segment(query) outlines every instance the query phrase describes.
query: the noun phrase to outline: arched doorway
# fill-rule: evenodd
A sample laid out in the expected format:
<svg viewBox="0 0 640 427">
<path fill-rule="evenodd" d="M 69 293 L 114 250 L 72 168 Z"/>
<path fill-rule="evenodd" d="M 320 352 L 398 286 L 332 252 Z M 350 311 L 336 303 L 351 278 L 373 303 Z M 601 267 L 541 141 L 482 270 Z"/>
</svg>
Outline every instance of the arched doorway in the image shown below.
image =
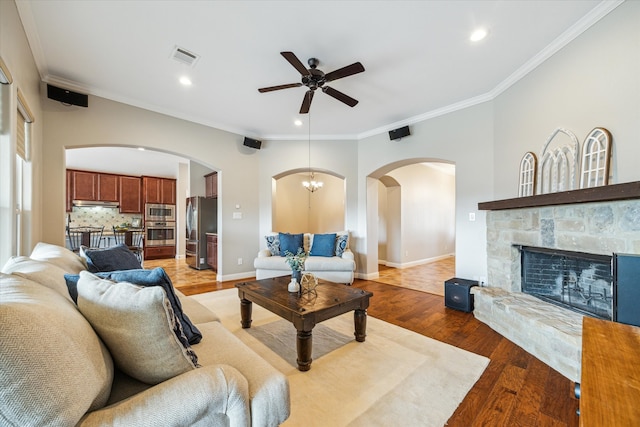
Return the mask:
<svg viewBox="0 0 640 427">
<path fill-rule="evenodd" d="M 346 197 L 345 178 L 327 171 L 312 170 L 316 181 L 322 182 L 322 188 L 312 192 L 305 188 L 302 183 L 309 180 L 309 169 L 288 171 L 274 177 L 272 205 L 272 231 L 299 233 L 317 233 L 341 231 L 345 229 L 345 203 Z"/>
<path fill-rule="evenodd" d="M 367 199 L 368 225 L 369 234 L 377 243 L 377 254 L 375 259 L 368 258 L 368 262 L 373 262 L 377 265 L 399 268 L 405 268 L 429 263 L 455 255 L 455 167 L 452 163 L 436 159 L 408 159 L 401 162 L 390 164 L 370 174 L 368 178 L 377 180 L 377 187 L 370 186 Z M 375 277 L 379 272 L 371 272 Z"/>
</svg>

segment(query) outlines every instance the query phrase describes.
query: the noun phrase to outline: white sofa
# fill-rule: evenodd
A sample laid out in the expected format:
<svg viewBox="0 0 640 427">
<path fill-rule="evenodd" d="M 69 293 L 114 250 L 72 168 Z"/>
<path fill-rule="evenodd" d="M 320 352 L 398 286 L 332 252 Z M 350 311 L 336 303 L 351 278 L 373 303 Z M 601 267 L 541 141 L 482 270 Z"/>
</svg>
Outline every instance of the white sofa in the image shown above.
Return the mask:
<svg viewBox="0 0 640 427">
<path fill-rule="evenodd" d="M 115 349 L 112 342 L 95 323 L 96 316 L 84 296 L 89 286 L 96 283 L 89 291 L 104 286 L 107 290 L 98 297 L 108 299 L 110 290 L 121 286 L 139 295 L 156 298 L 161 306 L 158 323 L 168 331 L 159 337 L 142 326 L 133 336 L 133 341 L 145 342 L 143 352 L 156 345 L 156 350 L 147 358 L 136 357 L 132 362 L 145 364 L 144 370 L 167 370 L 171 364 L 161 362 L 169 351 L 178 348 L 187 356 L 188 352 L 176 336 L 181 329 L 164 289 L 158 286 L 142 287 L 100 279 L 83 270 L 87 267 L 82 258 L 63 247 L 39 243 L 29 257 L 11 257 L 0 273 L 0 405 L 0 424 L 16 426 L 219 426 L 277 426 L 287 419 L 290 412 L 288 379 L 223 327 L 216 315 L 194 300 L 176 291 L 183 310 L 202 334 L 201 342 L 189 346 L 198 358 L 197 364 L 170 378 L 149 384 L 125 374 L 118 361 L 129 354 Z M 123 316 L 145 316 L 152 311 L 135 307 L 128 312 L 98 316 L 98 321 L 119 319 Z M 77 305 L 70 295 L 64 273 L 79 274 Z M 187 358 L 178 357 L 183 365 Z"/>
<path fill-rule="evenodd" d="M 333 282 L 351 285 L 354 279 L 354 274 L 356 266 L 353 253 L 349 248 L 349 235 L 347 231 L 336 232 L 338 237 L 342 236 L 346 243 L 343 244 L 343 251 L 341 256 L 310 256 L 306 259 L 304 271 L 314 274 L 317 278 Z M 272 255 L 272 249 L 266 248 L 259 251 L 257 256 L 254 261 L 254 267 L 256 270 L 256 279 L 260 280 L 275 277 L 291 275 L 291 270 L 286 262 L 285 255 Z M 309 253 L 312 247 L 314 234 L 310 233 L 304 233 L 303 237 L 304 251 Z M 275 236 L 279 233 L 269 233 L 266 237 L 267 239 L 271 236 Z"/>
</svg>

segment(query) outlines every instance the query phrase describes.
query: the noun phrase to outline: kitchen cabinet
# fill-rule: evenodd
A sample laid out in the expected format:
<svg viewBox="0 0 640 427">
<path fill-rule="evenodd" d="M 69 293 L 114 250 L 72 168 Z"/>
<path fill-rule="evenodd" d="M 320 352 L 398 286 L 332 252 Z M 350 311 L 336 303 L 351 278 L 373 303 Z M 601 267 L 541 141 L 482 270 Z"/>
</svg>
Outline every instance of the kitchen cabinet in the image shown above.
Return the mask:
<svg viewBox="0 0 640 427">
<path fill-rule="evenodd" d="M 146 176 L 142 178 L 143 182 L 143 195 L 144 203 L 167 204 L 176 204 L 176 180 L 169 178 L 162 178 Z"/>
<path fill-rule="evenodd" d="M 66 170 L 66 205 L 65 203 L 66 208 L 66 212 L 72 212 L 73 208 L 73 175 L 71 170 Z"/>
<path fill-rule="evenodd" d="M 98 196 L 97 201 L 115 202 L 119 202 L 119 182 L 118 175 L 107 174 L 99 173 L 97 179 L 98 190 L 97 193 Z"/>
<path fill-rule="evenodd" d="M 218 196 L 217 192 L 218 186 L 218 181 L 217 172 L 213 172 L 204 176 L 205 180 L 205 197 L 212 198 L 217 198 Z"/>
<path fill-rule="evenodd" d="M 207 233 L 207 252 L 206 250 L 207 258 L 207 263 L 213 270 L 217 272 L 217 260 L 218 256 L 217 255 L 218 251 L 217 246 L 217 234 Z"/>
<path fill-rule="evenodd" d="M 142 178 L 131 176 L 119 176 L 119 184 L 120 200 L 119 205 L 121 213 L 131 213 L 138 214 L 142 213 L 143 208 L 142 197 Z"/>
<path fill-rule="evenodd" d="M 175 258 L 175 246 L 174 245 L 170 246 L 160 246 L 144 247 L 144 259 L 158 259 L 171 258 Z"/>
<path fill-rule="evenodd" d="M 97 180 L 98 174 L 94 172 L 76 171 L 71 171 L 72 181 L 72 200 L 97 201 Z"/>
<path fill-rule="evenodd" d="M 118 176 L 116 175 L 85 171 L 71 170 L 70 187 L 68 182 L 68 189 L 70 188 L 72 196 L 70 200 L 96 201 L 118 202 L 119 198 Z"/>
</svg>

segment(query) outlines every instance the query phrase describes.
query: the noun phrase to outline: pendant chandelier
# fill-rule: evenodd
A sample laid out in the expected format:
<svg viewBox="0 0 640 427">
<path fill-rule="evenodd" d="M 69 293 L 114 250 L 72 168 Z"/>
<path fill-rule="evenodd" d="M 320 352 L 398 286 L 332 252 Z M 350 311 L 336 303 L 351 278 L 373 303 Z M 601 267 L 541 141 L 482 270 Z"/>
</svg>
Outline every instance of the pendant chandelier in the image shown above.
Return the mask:
<svg viewBox="0 0 640 427">
<path fill-rule="evenodd" d="M 311 115 L 309 112 L 308 119 L 308 176 L 309 176 L 308 180 L 303 181 L 302 184 L 306 189 L 312 193 L 322 188 L 324 182 L 315 180 L 314 174 L 311 170 L 311 130 L 310 132 L 311 124 Z"/>
</svg>

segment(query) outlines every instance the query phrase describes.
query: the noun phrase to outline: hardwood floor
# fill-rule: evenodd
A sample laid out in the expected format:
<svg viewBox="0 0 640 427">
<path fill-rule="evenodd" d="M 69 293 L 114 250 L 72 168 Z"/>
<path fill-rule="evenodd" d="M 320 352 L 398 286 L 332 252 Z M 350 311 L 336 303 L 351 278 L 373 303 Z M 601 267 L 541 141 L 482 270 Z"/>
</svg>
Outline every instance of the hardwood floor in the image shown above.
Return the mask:
<svg viewBox="0 0 640 427">
<path fill-rule="evenodd" d="M 576 413 L 579 403 L 573 395 L 573 383 L 551 368 L 482 323 L 476 320 L 472 313 L 466 313 L 446 308 L 442 296 L 394 285 L 356 279 L 353 285 L 374 293 L 368 313 L 372 316 L 457 347 L 490 358 L 490 364 L 448 422 L 447 427 L 502 426 L 520 426 L 524 427 L 559 426 L 577 427 L 579 423 Z M 215 283 L 215 274 L 209 270 L 199 271 L 188 268 L 182 259 L 145 261 L 145 268 L 160 266 L 166 270 L 177 288 L 187 295 L 230 288 L 237 282 Z M 409 269 L 397 270 L 391 268 L 399 275 L 410 274 Z M 394 271 L 385 271 L 385 275 L 392 275 Z"/>
<path fill-rule="evenodd" d="M 408 268 L 401 269 L 388 267 L 383 265 L 379 265 L 379 278 L 374 281 L 378 282 L 401 287 L 429 292 L 437 295 L 444 296 L 444 281 L 454 277 L 455 275 L 455 257 L 451 256 L 437 261 Z"/>
</svg>

